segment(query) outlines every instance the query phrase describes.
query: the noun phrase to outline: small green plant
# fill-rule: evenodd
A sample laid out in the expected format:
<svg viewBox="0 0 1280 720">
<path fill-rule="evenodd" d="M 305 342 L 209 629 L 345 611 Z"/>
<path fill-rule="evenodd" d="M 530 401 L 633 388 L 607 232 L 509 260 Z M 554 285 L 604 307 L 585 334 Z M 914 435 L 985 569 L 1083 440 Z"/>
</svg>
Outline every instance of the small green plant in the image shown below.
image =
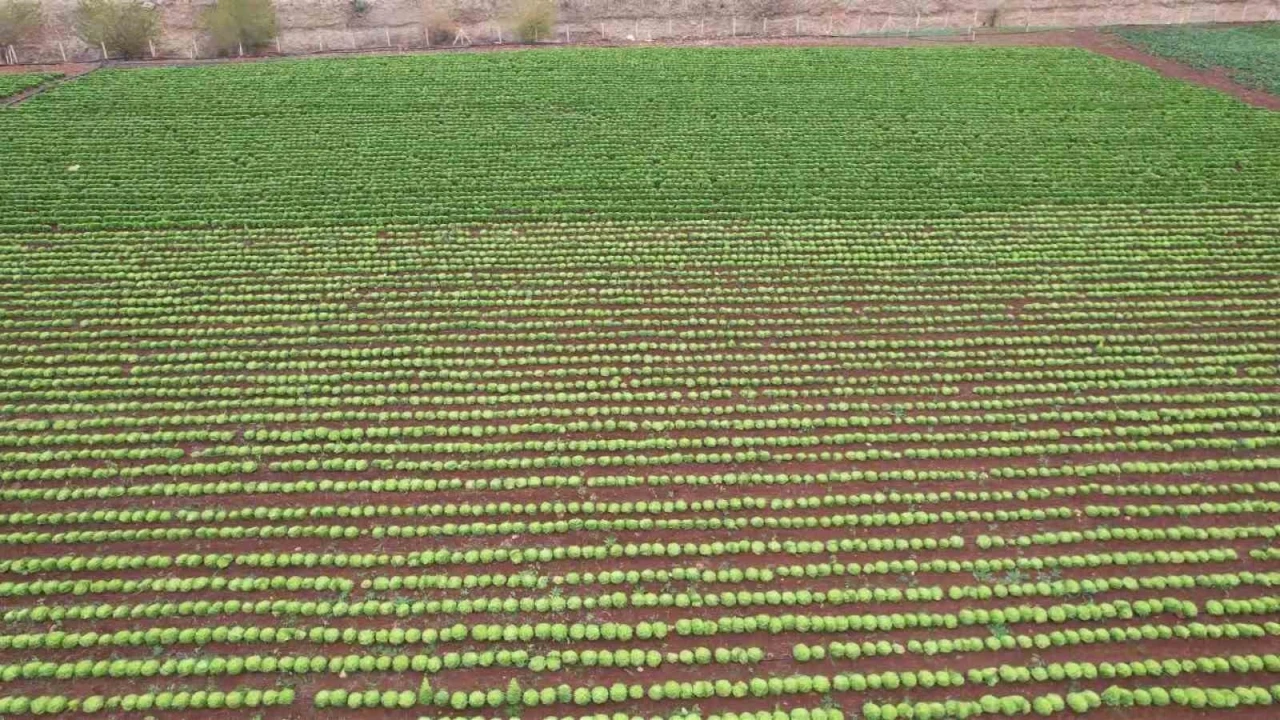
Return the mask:
<svg viewBox="0 0 1280 720">
<path fill-rule="evenodd" d="M 277 35 L 277 22 L 275 8 L 270 0 L 219 0 L 206 11 L 203 20 L 203 26 L 209 34 L 215 51 L 224 54 L 256 50 L 264 46 Z"/>
<path fill-rule="evenodd" d="M 150 43 L 158 34 L 160 26 L 158 11 L 135 0 L 80 0 L 73 14 L 73 25 L 78 36 L 92 47 L 104 47 L 108 52 L 128 58 L 143 56 L 147 51 Z"/>
</svg>

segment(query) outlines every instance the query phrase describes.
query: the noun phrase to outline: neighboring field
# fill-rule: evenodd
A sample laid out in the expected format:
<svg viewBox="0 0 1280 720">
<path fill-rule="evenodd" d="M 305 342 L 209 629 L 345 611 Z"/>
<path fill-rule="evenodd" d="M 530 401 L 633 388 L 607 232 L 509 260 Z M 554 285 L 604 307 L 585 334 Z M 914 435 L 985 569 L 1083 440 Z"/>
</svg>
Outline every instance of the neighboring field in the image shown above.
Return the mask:
<svg viewBox="0 0 1280 720">
<path fill-rule="evenodd" d="M 0 73 L 0 99 L 37 86 L 49 80 L 61 77 L 61 73 L 22 73 L 10 74 Z"/>
<path fill-rule="evenodd" d="M 1280 696 L 1280 155 L 1280 116 L 1078 50 L 966 49 L 545 51 L 97 72 L 0 115 L 0 374 L 0 717 L 80 711 L 165 717 L 719 716 L 720 720 L 951 718 L 1029 713 L 1141 718 L 1267 718 Z"/>
<path fill-rule="evenodd" d="M 1231 26 L 1193 26 L 1135 27 L 1116 30 L 1121 36 L 1150 52 L 1177 60 L 1199 68 L 1224 68 L 1235 79 L 1243 84 L 1280 95 L 1280 23 L 1265 23 L 1253 25 Z"/>
</svg>

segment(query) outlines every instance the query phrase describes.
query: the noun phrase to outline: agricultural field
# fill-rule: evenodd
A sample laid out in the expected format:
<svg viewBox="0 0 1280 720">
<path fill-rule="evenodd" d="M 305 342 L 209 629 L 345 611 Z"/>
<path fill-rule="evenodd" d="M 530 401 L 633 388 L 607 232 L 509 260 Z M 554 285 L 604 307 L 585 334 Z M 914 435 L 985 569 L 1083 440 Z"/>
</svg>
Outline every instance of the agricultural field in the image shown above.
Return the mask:
<svg viewBox="0 0 1280 720">
<path fill-rule="evenodd" d="M 0 100 L 7 97 L 40 85 L 47 81 L 61 77 L 62 73 L 0 73 Z"/>
<path fill-rule="evenodd" d="M 1200 68 L 1220 68 L 1228 72 L 1234 80 L 1245 85 L 1280 95 L 1280 22 L 1232 26 L 1197 26 L 1129 27 L 1116 30 L 1120 36 L 1147 51 Z"/>
<path fill-rule="evenodd" d="M 1083 50 L 965 47 L 917 49 L 676 49 L 527 51 L 94 71 L 0 115 L 0 716 L 259 718 L 678 718 L 682 720 L 875 720 L 995 717 L 1267 718 L 1280 696 L 1280 116 Z"/>
</svg>

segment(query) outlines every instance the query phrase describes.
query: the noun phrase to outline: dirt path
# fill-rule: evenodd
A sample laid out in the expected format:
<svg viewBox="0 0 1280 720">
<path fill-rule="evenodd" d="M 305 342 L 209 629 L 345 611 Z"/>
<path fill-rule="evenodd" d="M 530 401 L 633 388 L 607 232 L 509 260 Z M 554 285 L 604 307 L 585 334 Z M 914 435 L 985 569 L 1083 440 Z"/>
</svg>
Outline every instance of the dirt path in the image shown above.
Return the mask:
<svg viewBox="0 0 1280 720">
<path fill-rule="evenodd" d="M 98 68 L 100 64 L 94 63 L 68 63 L 64 64 L 13 66 L 0 67 L 0 73 L 16 74 L 21 73 L 62 73 L 63 77 L 57 78 L 20 92 L 0 99 L 0 107 L 7 108 L 17 106 L 35 96 L 55 87 L 60 84 L 74 79 Z"/>
<path fill-rule="evenodd" d="M 1147 53 L 1127 44 L 1120 38 L 1093 30 L 1080 30 L 1070 33 L 1074 45 L 1117 59 L 1140 64 L 1155 70 L 1166 77 L 1207 87 L 1232 95 L 1253 106 L 1280 112 L 1280 96 L 1242 86 L 1233 80 L 1228 73 L 1219 68 L 1204 70 L 1191 67 L 1175 61 Z"/>
</svg>

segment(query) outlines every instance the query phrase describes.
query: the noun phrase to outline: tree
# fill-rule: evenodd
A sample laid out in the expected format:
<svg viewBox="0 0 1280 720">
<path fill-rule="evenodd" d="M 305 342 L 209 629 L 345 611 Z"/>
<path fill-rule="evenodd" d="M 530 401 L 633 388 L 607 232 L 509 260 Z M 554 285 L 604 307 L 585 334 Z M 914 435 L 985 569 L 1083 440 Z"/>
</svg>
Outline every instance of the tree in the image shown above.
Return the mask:
<svg viewBox="0 0 1280 720">
<path fill-rule="evenodd" d="M 216 52 L 226 54 L 243 50 L 257 50 L 269 43 L 277 34 L 277 22 L 275 10 L 271 0 L 218 0 L 215 5 L 208 9 L 203 18 L 203 26 L 209 34 Z"/>
<path fill-rule="evenodd" d="M 110 53 L 116 53 L 127 58 L 143 56 L 160 30 L 159 13 L 155 8 L 147 6 L 136 0 L 80 0 L 73 14 L 73 24 L 76 34 L 89 45 L 96 47 L 103 46 Z"/>
<path fill-rule="evenodd" d="M 523 42 L 535 42 L 552 39 L 556 17 L 556 9 L 554 3 L 549 0 L 520 0 L 514 8 L 513 27 L 516 36 Z"/>
<path fill-rule="evenodd" d="M 43 17 L 38 0 L 2 0 L 0 4 L 0 46 L 17 45 L 35 33 L 43 23 Z"/>
</svg>

